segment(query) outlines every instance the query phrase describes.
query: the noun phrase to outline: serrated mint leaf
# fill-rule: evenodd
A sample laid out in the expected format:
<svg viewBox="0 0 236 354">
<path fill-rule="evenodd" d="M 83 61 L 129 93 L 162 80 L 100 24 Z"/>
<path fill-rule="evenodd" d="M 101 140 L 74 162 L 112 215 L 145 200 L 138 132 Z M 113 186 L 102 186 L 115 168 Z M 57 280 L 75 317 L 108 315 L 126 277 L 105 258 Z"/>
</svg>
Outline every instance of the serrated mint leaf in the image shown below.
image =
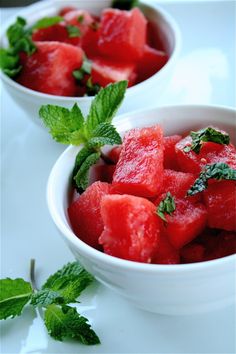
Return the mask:
<svg viewBox="0 0 236 354">
<path fill-rule="evenodd" d="M 89 114 L 87 118 L 86 126 L 88 137 L 92 136 L 90 134 L 99 124 L 104 123 L 111 123 L 112 119 L 116 113 L 122 102 L 124 98 L 125 93 L 127 86 L 127 81 L 121 81 L 116 83 L 108 85 L 104 89 L 100 90 L 93 100 L 90 109 Z"/>
<path fill-rule="evenodd" d="M 16 54 L 17 54 L 21 51 L 23 51 L 30 55 L 36 50 L 36 46 L 35 45 L 31 39 L 29 31 L 25 28 L 26 24 L 26 21 L 22 18 L 18 17 L 15 23 L 9 27 L 7 31 L 7 35 L 10 46 L 13 50 L 15 55 Z"/>
<path fill-rule="evenodd" d="M 166 222 L 165 214 L 172 215 L 176 208 L 174 198 L 171 194 L 170 192 L 167 192 L 165 199 L 163 199 L 160 203 L 157 208 L 157 214 L 162 220 Z"/>
<path fill-rule="evenodd" d="M 64 21 L 63 17 L 59 16 L 55 16 L 53 17 L 45 17 L 39 20 L 33 25 L 32 29 L 42 29 L 47 28 L 63 21 Z"/>
<path fill-rule="evenodd" d="M 224 144 L 228 145 L 230 141 L 229 135 L 226 133 L 221 132 L 211 127 L 207 127 L 198 131 L 192 131 L 191 130 L 190 135 L 192 139 L 192 143 L 191 146 L 186 146 L 184 149 L 185 152 L 193 151 L 198 154 L 199 154 L 202 144 L 202 142 L 212 142 L 220 144 Z"/>
<path fill-rule="evenodd" d="M 78 262 L 72 262 L 74 263 L 69 263 L 60 270 L 48 278 L 48 279 L 45 283 L 42 288 L 44 291 L 49 289 L 55 292 L 64 299 L 64 303 L 75 302 L 78 297 L 81 293 L 94 279 Z"/>
<path fill-rule="evenodd" d="M 63 297 L 59 292 L 51 290 L 52 289 L 42 289 L 33 294 L 31 298 L 31 302 L 30 302 L 33 306 L 37 306 L 46 307 L 51 304 L 61 304 L 65 302 Z"/>
<path fill-rule="evenodd" d="M 76 309 L 77 308 L 66 306 L 60 307 L 56 305 L 49 305 L 45 312 L 44 320 L 49 334 L 55 339 L 61 341 L 66 338 L 76 339 L 85 344 L 90 345 L 99 344 L 100 340 L 89 324 L 87 319 L 79 314 Z"/>
<path fill-rule="evenodd" d="M 81 32 L 79 28 L 76 26 L 71 25 L 67 25 L 66 27 L 68 34 L 70 38 L 76 37 L 80 37 L 81 36 Z"/>
<path fill-rule="evenodd" d="M 84 190 L 88 187 L 89 183 L 89 170 L 92 165 L 96 164 L 99 159 L 101 155 L 101 152 L 94 152 L 87 157 L 80 167 L 77 173 L 74 178 L 77 188 L 80 189 L 80 188 Z"/>
<path fill-rule="evenodd" d="M 210 164 L 206 165 L 202 172 L 201 172 L 199 176 L 195 181 L 192 187 L 188 190 L 187 194 L 188 196 L 192 196 L 205 190 L 208 186 L 208 180 L 210 179 L 223 180 L 236 180 L 236 170 L 230 168 L 228 164 L 222 163 L 213 163 L 215 164 Z"/>
<path fill-rule="evenodd" d="M 139 0 L 113 0 L 112 4 L 112 8 L 116 8 L 122 10 L 129 10 L 133 8 L 134 7 L 138 7 L 139 3 Z"/>
<path fill-rule="evenodd" d="M 0 280 L 0 320 L 5 319 L 9 317 L 14 317 L 20 315 L 24 307 L 30 299 L 33 291 L 31 285 L 27 282 L 20 278 L 14 279 L 7 278 Z"/>
<path fill-rule="evenodd" d="M 4 73 L 10 77 L 14 77 L 15 76 L 21 71 L 22 67 L 22 66 L 19 65 L 19 55 L 14 53 L 12 50 L 8 50 L 6 49 L 0 48 L 0 67 L 3 71 Z"/>
<path fill-rule="evenodd" d="M 75 104 L 71 110 L 63 107 L 52 105 L 45 105 L 40 108 L 39 115 L 43 121 L 45 125 L 49 128 L 49 132 L 56 141 L 65 144 L 71 144 L 71 136 L 75 131 L 80 130 L 83 126 L 84 121 L 83 116 L 77 104 Z"/>
<path fill-rule="evenodd" d="M 112 145 L 121 144 L 122 140 L 118 132 L 117 132 L 115 127 L 109 123 L 100 123 L 91 133 L 91 137 L 88 142 L 87 145 L 92 148 L 93 147 L 95 148 L 104 146 L 105 145 Z"/>
<path fill-rule="evenodd" d="M 91 149 L 86 146 L 87 147 L 83 147 L 78 153 L 76 157 L 73 171 L 72 176 L 73 179 L 77 173 L 79 169 L 83 163 L 87 158 L 89 156 L 94 152 L 93 149 Z"/>
</svg>

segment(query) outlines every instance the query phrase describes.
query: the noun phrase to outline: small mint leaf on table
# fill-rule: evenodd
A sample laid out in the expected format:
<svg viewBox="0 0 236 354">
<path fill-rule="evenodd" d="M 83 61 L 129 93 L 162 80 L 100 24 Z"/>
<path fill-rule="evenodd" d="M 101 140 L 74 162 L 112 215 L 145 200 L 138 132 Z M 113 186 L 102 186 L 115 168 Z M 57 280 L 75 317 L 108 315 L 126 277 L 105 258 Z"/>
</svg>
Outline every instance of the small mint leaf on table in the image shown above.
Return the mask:
<svg viewBox="0 0 236 354">
<path fill-rule="evenodd" d="M 89 324 L 87 319 L 82 316 L 77 312 L 76 308 L 68 306 L 64 306 L 60 307 L 54 304 L 48 306 L 45 312 L 45 324 L 49 333 L 54 339 L 62 341 L 62 340 L 67 338 L 76 339 L 85 344 L 90 345 L 99 344 L 100 340 Z"/>
<path fill-rule="evenodd" d="M 30 304 L 31 304 L 36 307 L 37 306 L 46 307 L 51 304 L 55 303 L 56 304 L 62 304 L 64 303 L 64 299 L 62 295 L 59 292 L 51 290 L 52 289 L 43 289 L 36 292 L 32 295 Z"/>
<path fill-rule="evenodd" d="M 165 222 L 167 222 L 165 215 L 165 214 L 172 215 L 172 214 L 175 210 L 176 209 L 174 197 L 172 196 L 170 192 L 167 192 L 166 196 L 160 203 L 157 208 L 156 214 Z"/>
<path fill-rule="evenodd" d="M 64 21 L 63 17 L 59 16 L 56 16 L 52 17 L 45 17 L 37 21 L 32 27 L 33 30 L 38 29 L 42 29 L 47 28 L 54 25 L 59 23 L 63 21 Z"/>
<path fill-rule="evenodd" d="M 27 282 L 20 278 L 14 279 L 7 278 L 0 280 L 0 320 L 5 319 L 9 317 L 14 317 L 20 315 L 24 307 L 29 301 L 32 295 L 33 291 L 31 285 Z"/>
</svg>

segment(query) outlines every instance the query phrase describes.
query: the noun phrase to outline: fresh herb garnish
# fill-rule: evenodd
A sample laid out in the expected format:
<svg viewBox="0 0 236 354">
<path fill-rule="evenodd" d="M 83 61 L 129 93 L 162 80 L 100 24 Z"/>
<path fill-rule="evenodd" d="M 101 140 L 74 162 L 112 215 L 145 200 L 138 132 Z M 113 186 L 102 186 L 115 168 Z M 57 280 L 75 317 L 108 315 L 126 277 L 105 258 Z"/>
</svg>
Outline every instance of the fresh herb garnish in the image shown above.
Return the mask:
<svg viewBox="0 0 236 354">
<path fill-rule="evenodd" d="M 68 34 L 70 38 L 79 37 L 81 37 L 81 33 L 80 29 L 76 26 L 70 25 L 66 25 L 66 27 Z"/>
<path fill-rule="evenodd" d="M 202 142 L 214 142 L 220 144 L 224 144 L 228 145 L 230 140 L 229 136 L 227 133 L 223 133 L 211 127 L 207 127 L 196 132 L 191 130 L 190 135 L 192 139 L 192 142 L 191 146 L 186 146 L 184 149 L 185 152 L 193 151 L 198 154 L 199 154 L 202 144 Z"/>
<path fill-rule="evenodd" d="M 172 196 L 170 192 L 167 192 L 165 199 L 162 200 L 158 206 L 156 212 L 159 217 L 164 221 L 167 222 L 165 215 L 165 214 L 172 215 L 172 214 L 175 210 L 176 209 L 174 197 Z"/>
<path fill-rule="evenodd" d="M 98 94 L 101 89 L 101 86 L 97 83 L 94 84 L 92 81 L 92 77 L 90 76 L 86 83 L 86 95 L 89 96 L 93 96 L 97 94 Z"/>
<path fill-rule="evenodd" d="M 63 17 L 59 16 L 56 16 L 52 17 L 45 17 L 37 21 L 31 28 L 32 30 L 37 29 L 42 29 L 47 28 L 63 21 L 64 21 Z"/>
<path fill-rule="evenodd" d="M 36 46 L 34 44 L 31 39 L 31 34 L 30 30 L 26 28 L 26 20 L 18 16 L 16 22 L 9 27 L 7 31 L 7 36 L 9 44 L 9 48 L 0 48 L 0 66 L 3 72 L 8 76 L 13 77 L 17 75 L 21 70 L 19 52 L 23 51 L 29 55 L 33 54 L 36 50 Z"/>
<path fill-rule="evenodd" d="M 187 194 L 188 196 L 192 196 L 205 190 L 208 186 L 208 180 L 210 179 L 223 180 L 236 180 L 236 170 L 230 168 L 228 164 L 224 163 L 213 163 L 215 164 L 210 164 L 206 165 L 204 169 L 200 174 L 198 178 L 195 181 L 192 187 L 188 190 Z"/>
<path fill-rule="evenodd" d="M 80 69 L 77 69 L 73 71 L 73 75 L 79 82 L 83 79 L 85 75 L 89 75 L 91 74 L 92 62 L 84 55 L 83 63 Z"/>
<path fill-rule="evenodd" d="M 133 7 L 137 7 L 139 4 L 139 0 L 113 0 L 112 4 L 112 8 L 116 8 L 122 10 L 129 10 L 133 8 Z"/>
<path fill-rule="evenodd" d="M 81 23 L 84 21 L 84 15 L 79 15 L 77 19 L 78 22 Z"/>
<path fill-rule="evenodd" d="M 31 284 L 20 278 L 16 279 L 12 279 L 8 278 L 0 280 L 0 319 L 12 318 L 20 315 L 27 304 L 43 309 L 44 317 L 44 321 L 47 328 L 48 332 L 54 339 L 59 340 L 73 338 L 87 345 L 100 344 L 100 340 L 89 324 L 87 319 L 79 314 L 76 308 L 68 305 L 70 303 L 76 303 L 76 300 L 83 290 L 93 281 L 93 277 L 82 268 L 78 262 L 69 263 L 60 270 L 51 276 L 47 280 L 40 290 L 33 289 Z M 35 282 L 31 279 L 32 284 Z"/>
<path fill-rule="evenodd" d="M 39 115 L 45 124 L 53 138 L 58 142 L 65 144 L 79 145 L 84 143 L 84 145 L 77 155 L 73 172 L 73 179 L 78 190 L 85 190 L 89 183 L 88 177 L 90 167 L 98 161 L 102 154 L 101 147 L 108 144 L 111 145 L 121 144 L 122 140 L 115 128 L 111 123 L 113 118 L 121 104 L 123 100 L 127 86 L 127 81 L 121 81 L 107 86 L 106 88 L 101 89 L 92 102 L 89 113 L 86 120 L 84 118 L 77 104 L 74 105 L 71 110 L 59 106 L 49 105 L 45 105 L 40 108 Z"/>
</svg>

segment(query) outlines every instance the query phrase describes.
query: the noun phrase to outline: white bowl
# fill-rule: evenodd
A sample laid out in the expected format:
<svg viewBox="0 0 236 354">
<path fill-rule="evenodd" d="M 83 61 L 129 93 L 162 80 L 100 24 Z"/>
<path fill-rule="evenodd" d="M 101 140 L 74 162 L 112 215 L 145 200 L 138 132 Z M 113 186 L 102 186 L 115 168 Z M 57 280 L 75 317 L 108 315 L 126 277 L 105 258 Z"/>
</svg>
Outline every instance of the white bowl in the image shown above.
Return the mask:
<svg viewBox="0 0 236 354">
<path fill-rule="evenodd" d="M 166 44 L 166 50 L 170 58 L 165 66 L 157 73 L 150 78 L 128 89 L 120 113 L 124 113 L 136 109 L 151 106 L 160 95 L 168 83 L 171 77 L 172 71 L 176 62 L 180 47 L 180 32 L 174 20 L 170 15 L 160 8 L 152 5 L 147 5 L 143 2 L 141 2 L 142 9 L 146 16 L 162 34 Z M 41 93 L 27 88 L 19 84 L 2 72 L 0 74 L 5 88 L 16 102 L 27 114 L 30 119 L 41 125 L 41 121 L 38 118 L 38 112 L 41 105 L 46 104 L 60 105 L 70 108 L 76 100 L 79 105 L 83 113 L 87 115 L 92 99 L 92 97 L 67 97 L 57 96 Z M 91 11 L 95 15 L 100 13 L 102 9 L 111 5 L 112 0 L 69 0 L 65 1 L 61 0 L 52 0 L 50 1 L 41 1 L 22 10 L 17 15 L 26 19 L 28 24 L 32 24 L 40 18 L 47 16 L 53 16 L 64 6 L 73 6 Z M 5 34 L 8 27 L 15 22 L 16 15 L 7 21 L 2 27 L 1 32 L 0 47 L 8 45 Z"/>
<path fill-rule="evenodd" d="M 52 170 L 48 181 L 47 194 L 48 205 L 51 216 L 64 239 L 74 255 L 89 272 L 94 275 L 97 280 L 121 295 L 139 307 L 153 312 L 165 314 L 190 314 L 213 310 L 232 303 L 235 298 L 235 287 L 234 283 L 236 272 L 236 256 L 234 255 L 215 260 L 192 264 L 166 265 L 146 264 L 128 261 L 107 255 L 89 246 L 76 237 L 71 228 L 67 215 L 68 197 L 70 188 L 69 182 L 73 167 L 76 154 L 80 148 L 69 146 L 56 162 Z M 135 127 L 150 126 L 157 123 L 163 126 L 165 135 L 182 133 L 191 130 L 213 125 L 225 130 L 230 133 L 232 140 L 235 144 L 235 111 L 231 109 L 207 106 L 169 106 L 143 111 L 138 111 L 117 117 L 114 122 L 120 133 Z"/>
</svg>

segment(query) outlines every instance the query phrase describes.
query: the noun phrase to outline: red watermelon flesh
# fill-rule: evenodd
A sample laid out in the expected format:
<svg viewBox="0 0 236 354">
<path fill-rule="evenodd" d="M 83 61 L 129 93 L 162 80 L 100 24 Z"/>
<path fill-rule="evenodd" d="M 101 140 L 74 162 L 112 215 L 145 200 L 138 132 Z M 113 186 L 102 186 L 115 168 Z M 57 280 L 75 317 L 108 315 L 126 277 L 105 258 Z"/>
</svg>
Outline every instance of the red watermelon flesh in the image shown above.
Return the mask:
<svg viewBox="0 0 236 354">
<path fill-rule="evenodd" d="M 149 128 L 132 129 L 125 135 L 119 160 L 117 164 L 115 172 L 113 176 L 113 181 L 112 185 L 115 193 L 125 193 L 145 197 L 152 197 L 156 196 L 161 192 L 163 183 L 163 132 L 160 126 L 157 125 Z"/>
<path fill-rule="evenodd" d="M 78 199 L 71 203 L 68 209 L 68 214 L 73 230 L 78 237 L 83 241 L 89 245 L 95 248 L 99 248 L 98 239 L 103 230 L 104 225 L 102 219 L 100 210 L 100 206 L 102 198 L 110 192 L 110 184 L 101 182 L 98 181 L 89 186 L 86 190 Z"/>
<path fill-rule="evenodd" d="M 152 260 L 152 263 L 159 264 L 176 264 L 180 263 L 180 259 L 178 250 L 177 250 L 173 247 L 164 233 L 160 233 L 160 241 L 157 248 L 156 252 Z"/>
<path fill-rule="evenodd" d="M 136 61 L 142 56 L 146 39 L 147 21 L 142 13 L 138 8 L 135 8 L 130 11 L 123 11 L 116 9 L 107 9 L 102 12 L 101 21 L 101 30 L 98 44 L 100 53 L 108 57 L 116 59 L 114 60 Z"/>
<path fill-rule="evenodd" d="M 165 136 L 164 139 L 164 168 L 169 169 L 175 170 L 179 170 L 179 167 L 177 162 L 175 150 L 175 145 L 183 138 L 179 135 L 173 135 L 171 136 Z"/>
<path fill-rule="evenodd" d="M 98 42 L 100 34 L 100 24 L 94 20 L 94 22 L 90 25 L 88 29 L 84 34 L 81 40 L 81 45 L 86 54 L 86 55 L 89 59 L 93 59 L 95 57 L 99 55 Z"/>
<path fill-rule="evenodd" d="M 93 27 L 94 19 L 87 10 L 74 10 L 69 12 L 68 12 L 64 15 L 64 19 L 66 23 L 77 27 L 80 31 L 81 37 L 81 39 L 92 25 Z"/>
<path fill-rule="evenodd" d="M 190 242 L 198 236 L 204 229 L 206 225 L 207 219 L 207 213 L 206 209 L 204 205 L 199 203 L 194 204 L 185 199 L 175 198 L 175 202 L 176 208 L 172 215 L 165 214 L 167 222 L 162 222 L 162 226 L 161 230 L 168 238 L 171 244 L 177 249 L 181 248 Z M 164 199 L 166 194 L 161 198 Z"/>
<path fill-rule="evenodd" d="M 109 60 L 101 58 L 93 58 L 92 63 L 92 70 L 91 74 L 93 83 L 98 84 L 103 87 L 107 86 L 108 84 L 124 80 L 128 80 L 128 87 L 132 86 L 135 82 L 136 77 L 135 68 L 135 64 L 121 63 L 116 62 L 112 60 Z"/>
<path fill-rule="evenodd" d="M 103 198 L 101 204 L 101 213 L 104 224 L 104 230 L 99 239 L 99 243 L 104 247 L 104 252 L 110 255 L 124 259 L 133 261 L 150 263 L 158 245 L 159 241 L 159 221 L 155 214 L 155 206 L 146 199 L 128 195 L 108 195 Z"/>
<path fill-rule="evenodd" d="M 236 232 L 231 232 L 223 231 L 213 238 L 215 239 L 209 244 L 207 250 L 206 248 L 205 256 L 204 260 L 211 260 L 231 255 L 236 253 Z"/>
<path fill-rule="evenodd" d="M 66 13 L 76 10 L 76 8 L 71 6 L 67 6 L 69 7 L 64 7 L 60 10 L 59 15 L 60 16 L 62 16 L 63 17 Z"/>
<path fill-rule="evenodd" d="M 120 145 L 116 146 L 110 150 L 108 154 L 108 158 L 115 164 L 118 162 L 120 155 L 122 147 L 123 146 Z"/>
<path fill-rule="evenodd" d="M 69 37 L 69 34 L 67 29 L 65 23 L 59 23 L 52 26 L 45 28 L 35 30 L 32 35 L 32 40 L 35 41 L 57 41 L 66 43 L 77 46 L 80 42 L 81 40 L 79 36 L 77 37 Z"/>
<path fill-rule="evenodd" d="M 53 95 L 68 96 L 75 96 L 77 91 L 76 82 L 72 74 L 73 70 L 78 69 L 81 67 L 83 59 L 83 51 L 78 47 L 59 42 L 36 42 L 37 51 L 30 56 L 24 55 L 21 56 L 21 63 L 23 67 L 22 70 L 17 78 L 17 82 L 33 90 Z"/>
<path fill-rule="evenodd" d="M 203 169 L 206 164 L 212 164 L 217 162 L 221 162 L 226 163 L 232 168 L 236 168 L 236 152 L 235 148 L 233 144 L 225 145 L 219 144 L 212 142 L 203 142 L 202 147 L 199 154 L 198 154 L 193 151 L 185 152 L 184 150 L 185 146 L 191 146 L 192 140 L 191 136 L 187 136 L 187 137 L 183 139 L 176 144 L 175 148 L 177 159 L 178 164 L 181 170 L 185 172 L 198 173 Z"/>
<path fill-rule="evenodd" d="M 196 243 L 192 243 L 185 246 L 180 250 L 181 260 L 184 263 L 192 263 L 204 261 L 205 248 L 203 245 Z"/>
<path fill-rule="evenodd" d="M 148 46 L 149 45 L 145 45 L 144 47 L 144 51 L 142 56 L 138 62 L 137 67 L 138 78 L 138 82 L 141 82 L 147 79 L 153 75 L 157 72 L 167 63 L 168 59 L 168 57 L 166 53 L 162 51 L 157 50 Z"/>
<path fill-rule="evenodd" d="M 208 215 L 208 226 L 212 228 L 217 228 L 225 230 L 230 231 L 236 230 L 236 183 L 233 181 L 220 181 L 209 185 L 207 189 L 203 193 L 204 197 L 204 201 L 207 209 Z"/>
</svg>

